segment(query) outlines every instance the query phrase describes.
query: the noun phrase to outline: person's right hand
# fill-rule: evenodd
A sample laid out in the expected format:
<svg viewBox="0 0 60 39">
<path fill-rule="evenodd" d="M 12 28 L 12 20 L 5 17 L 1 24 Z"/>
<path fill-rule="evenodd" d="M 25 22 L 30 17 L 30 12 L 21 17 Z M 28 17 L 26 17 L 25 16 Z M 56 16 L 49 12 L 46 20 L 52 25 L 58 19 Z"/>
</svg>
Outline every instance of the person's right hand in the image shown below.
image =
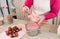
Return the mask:
<svg viewBox="0 0 60 39">
<path fill-rule="evenodd" d="M 25 5 L 22 9 L 23 13 L 27 14 L 28 16 L 29 12 L 29 8 L 26 6 Z"/>
</svg>

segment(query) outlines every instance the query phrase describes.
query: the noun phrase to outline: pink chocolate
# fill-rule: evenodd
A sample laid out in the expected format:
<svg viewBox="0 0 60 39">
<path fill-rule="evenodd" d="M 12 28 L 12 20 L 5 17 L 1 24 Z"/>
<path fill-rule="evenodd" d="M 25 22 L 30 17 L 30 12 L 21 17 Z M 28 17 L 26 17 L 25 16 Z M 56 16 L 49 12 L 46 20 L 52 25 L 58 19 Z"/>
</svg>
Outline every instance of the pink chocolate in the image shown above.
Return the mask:
<svg viewBox="0 0 60 39">
<path fill-rule="evenodd" d="M 39 29 L 39 28 L 38 24 L 34 23 L 31 23 L 27 24 L 27 30 L 34 30 Z"/>
</svg>

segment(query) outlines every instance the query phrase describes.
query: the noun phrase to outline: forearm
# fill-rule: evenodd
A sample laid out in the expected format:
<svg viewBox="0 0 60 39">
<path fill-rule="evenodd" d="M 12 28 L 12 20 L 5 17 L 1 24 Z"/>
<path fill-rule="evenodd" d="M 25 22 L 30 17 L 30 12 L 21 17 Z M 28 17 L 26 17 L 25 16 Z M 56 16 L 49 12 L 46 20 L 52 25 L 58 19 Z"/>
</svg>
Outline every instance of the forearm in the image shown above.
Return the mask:
<svg viewBox="0 0 60 39">
<path fill-rule="evenodd" d="M 58 16 L 58 15 L 60 8 L 60 0 L 55 0 L 53 1 L 51 0 L 50 7 L 51 9 L 49 13 L 48 11 L 48 13 L 44 15 L 46 20 L 53 18 L 57 16 Z M 53 4 L 53 2 L 54 2 L 54 3 Z"/>
<path fill-rule="evenodd" d="M 51 19 L 58 16 L 58 11 L 57 13 L 51 12 L 50 13 L 44 14 L 45 18 L 45 20 Z"/>
</svg>

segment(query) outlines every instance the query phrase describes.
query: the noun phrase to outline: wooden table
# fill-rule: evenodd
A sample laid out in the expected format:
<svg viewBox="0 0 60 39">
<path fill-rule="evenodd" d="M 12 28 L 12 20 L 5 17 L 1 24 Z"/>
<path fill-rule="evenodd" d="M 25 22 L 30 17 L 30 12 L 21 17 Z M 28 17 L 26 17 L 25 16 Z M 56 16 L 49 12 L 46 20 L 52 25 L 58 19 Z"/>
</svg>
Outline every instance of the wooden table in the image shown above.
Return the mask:
<svg viewBox="0 0 60 39">
<path fill-rule="evenodd" d="M 60 39 L 60 36 L 55 33 L 49 32 L 51 28 L 51 26 L 52 26 L 54 25 L 45 24 L 45 25 L 41 27 L 40 32 L 41 33 L 37 36 L 33 37 L 30 37 L 27 33 L 20 39 Z M 4 31 L 6 31 L 7 28 L 12 25 L 15 24 L 23 23 L 23 24 L 27 23 L 27 21 L 21 20 L 17 20 L 19 19 L 13 21 L 15 22 L 12 24 L 5 24 L 0 26 L 0 33 Z M 8 25 L 9 25 L 9 26 L 8 27 Z"/>
</svg>

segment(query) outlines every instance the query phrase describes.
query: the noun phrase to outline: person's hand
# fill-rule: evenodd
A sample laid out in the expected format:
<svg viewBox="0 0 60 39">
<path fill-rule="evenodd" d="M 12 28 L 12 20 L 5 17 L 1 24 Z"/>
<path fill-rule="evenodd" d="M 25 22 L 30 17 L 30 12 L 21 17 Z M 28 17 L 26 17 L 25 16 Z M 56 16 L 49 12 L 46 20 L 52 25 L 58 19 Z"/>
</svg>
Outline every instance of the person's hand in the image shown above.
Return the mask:
<svg viewBox="0 0 60 39">
<path fill-rule="evenodd" d="M 28 11 L 29 13 L 29 8 L 27 6 L 23 6 L 25 7 L 22 7 L 23 14 L 24 13 L 28 15 L 29 14 Z"/>
<path fill-rule="evenodd" d="M 28 18 L 32 21 L 37 23 L 40 19 L 38 15 L 35 13 L 33 13 L 29 15 L 28 14 Z"/>
<path fill-rule="evenodd" d="M 38 25 L 43 25 L 47 23 L 49 21 L 45 20 L 45 16 L 42 15 L 40 16 L 39 17 Z"/>
<path fill-rule="evenodd" d="M 9 7 L 5 4 L 1 4 L 1 8 L 7 8 Z"/>
<path fill-rule="evenodd" d="M 35 13 L 30 14 L 32 15 L 28 15 L 28 18 L 34 22 L 35 22 L 39 25 L 42 25 L 47 23 L 47 20 L 44 19 L 46 18 L 42 15 L 40 16 Z"/>
</svg>

